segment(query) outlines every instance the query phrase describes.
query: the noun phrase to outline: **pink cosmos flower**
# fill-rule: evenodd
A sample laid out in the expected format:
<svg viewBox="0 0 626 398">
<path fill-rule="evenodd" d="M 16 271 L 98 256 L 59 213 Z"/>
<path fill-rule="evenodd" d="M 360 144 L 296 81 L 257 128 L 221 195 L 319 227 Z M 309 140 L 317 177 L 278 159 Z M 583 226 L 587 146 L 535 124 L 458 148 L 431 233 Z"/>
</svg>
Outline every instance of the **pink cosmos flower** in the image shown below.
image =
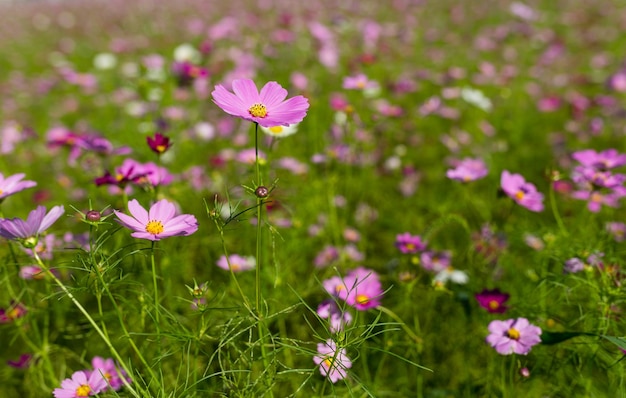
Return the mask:
<svg viewBox="0 0 626 398">
<path fill-rule="evenodd" d="M 451 179 L 459 181 L 466 182 L 473 181 L 482 178 L 486 176 L 488 172 L 486 165 L 482 159 L 466 158 L 457 164 L 455 168 L 450 169 L 446 172 L 446 176 Z"/>
<path fill-rule="evenodd" d="M 542 193 L 538 192 L 535 186 L 531 183 L 526 182 L 522 176 L 518 174 L 512 174 L 506 170 L 504 170 L 501 175 L 501 187 L 505 194 L 514 200 L 515 202 L 531 211 L 540 212 L 544 209 L 543 201 L 544 197 Z"/>
<path fill-rule="evenodd" d="M 141 206 L 137 200 L 134 199 L 128 202 L 128 208 L 131 216 L 125 214 L 118 211 L 114 211 L 119 223 L 132 231 L 131 236 L 142 239 L 147 239 L 153 241 L 157 241 L 167 237 L 176 236 L 185 236 L 190 235 L 196 232 L 198 228 L 198 224 L 195 216 L 189 214 L 175 215 L 176 209 L 173 204 L 164 199 L 161 200 L 152 205 L 148 211 Z"/>
<path fill-rule="evenodd" d="M 88 377 L 92 376 L 92 372 L 100 374 L 104 378 L 110 389 L 116 391 L 120 389 L 124 384 L 122 379 L 123 377 L 130 382 L 130 380 L 127 376 L 125 371 L 117 369 L 115 362 L 111 358 L 105 359 L 101 357 L 97 356 L 92 359 L 93 371 L 89 372 Z"/>
<path fill-rule="evenodd" d="M 361 90 L 378 88 L 378 82 L 368 79 L 367 76 L 361 73 L 354 76 L 349 76 L 344 78 L 342 86 L 345 89 L 357 89 Z"/>
<path fill-rule="evenodd" d="M 540 336 L 542 332 L 540 328 L 534 325 L 530 324 L 526 318 L 518 318 L 503 321 L 495 320 L 489 324 L 488 329 L 490 333 L 486 338 L 486 342 L 492 346 L 500 355 L 509 355 L 513 353 L 524 355 L 528 354 L 533 346 L 541 342 Z"/>
<path fill-rule="evenodd" d="M 232 254 L 227 257 L 223 255 L 220 258 L 217 262 L 217 266 L 225 270 L 232 269 L 233 272 L 238 272 L 250 270 L 255 268 L 256 264 L 256 259 L 252 256 L 245 257 L 236 254 Z"/>
<path fill-rule="evenodd" d="M 84 371 L 77 371 L 69 378 L 62 381 L 61 388 L 56 388 L 53 392 L 55 398 L 76 398 L 93 396 L 103 391 L 107 387 L 107 383 L 104 377 L 98 372 L 92 372 L 89 377 Z"/>
<path fill-rule="evenodd" d="M 5 198 L 23 190 L 33 187 L 37 185 L 37 183 L 33 181 L 26 180 L 22 181 L 25 175 L 26 174 L 22 173 L 15 174 L 5 178 L 1 172 L 0 175 L 0 202 Z"/>
<path fill-rule="evenodd" d="M 338 348 L 336 344 L 333 340 L 329 339 L 324 343 L 319 343 L 317 346 L 318 355 L 314 356 L 313 359 L 314 363 L 319 366 L 321 374 L 329 379 L 332 383 L 336 383 L 337 381 L 347 377 L 347 369 L 351 368 L 352 363 L 346 352 L 345 348 Z"/>
<path fill-rule="evenodd" d="M 237 79 L 232 82 L 232 87 L 234 94 L 225 89 L 222 85 L 217 85 L 212 93 L 213 100 L 222 110 L 231 115 L 257 123 L 262 127 L 285 126 L 301 122 L 306 115 L 309 105 L 308 100 L 302 96 L 298 96 L 285 100 L 288 93 L 278 82 L 268 82 L 259 92 L 254 82 L 249 79 Z"/>
<path fill-rule="evenodd" d="M 360 311 L 364 311 L 379 306 L 381 297 L 384 293 L 378 275 L 375 271 L 363 267 L 359 267 L 349 272 L 347 276 L 343 278 L 336 276 L 324 281 L 323 286 L 328 293 L 343 300 L 349 305 Z"/>
</svg>

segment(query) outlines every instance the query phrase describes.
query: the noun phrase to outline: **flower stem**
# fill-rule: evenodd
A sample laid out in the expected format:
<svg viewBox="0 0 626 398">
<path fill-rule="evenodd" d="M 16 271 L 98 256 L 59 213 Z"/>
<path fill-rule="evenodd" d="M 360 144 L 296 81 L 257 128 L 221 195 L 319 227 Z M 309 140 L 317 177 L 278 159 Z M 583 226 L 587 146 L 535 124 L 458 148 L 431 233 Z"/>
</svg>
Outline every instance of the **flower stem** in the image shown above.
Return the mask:
<svg viewBox="0 0 626 398">
<path fill-rule="evenodd" d="M 103 341 L 122 368 L 130 375 L 132 373 L 123 360 L 121 356 L 101 329 L 89 313 L 68 289 L 43 262 L 35 250 L 33 250 L 34 257 L 39 265 L 60 288 L 86 318 L 96 332 L 102 339 Z M 130 393 L 134 396 L 138 398 L 146 397 L 147 392 L 142 389 L 141 394 L 135 390 L 135 388 L 122 376 L 122 381 Z"/>
<path fill-rule="evenodd" d="M 157 276 L 156 272 L 155 257 L 155 251 L 156 241 L 151 241 L 151 266 L 153 281 L 153 294 L 154 298 L 155 314 L 155 323 L 157 334 L 157 339 L 159 350 L 160 352 L 161 342 L 160 319 L 160 314 L 158 294 Z"/>
</svg>

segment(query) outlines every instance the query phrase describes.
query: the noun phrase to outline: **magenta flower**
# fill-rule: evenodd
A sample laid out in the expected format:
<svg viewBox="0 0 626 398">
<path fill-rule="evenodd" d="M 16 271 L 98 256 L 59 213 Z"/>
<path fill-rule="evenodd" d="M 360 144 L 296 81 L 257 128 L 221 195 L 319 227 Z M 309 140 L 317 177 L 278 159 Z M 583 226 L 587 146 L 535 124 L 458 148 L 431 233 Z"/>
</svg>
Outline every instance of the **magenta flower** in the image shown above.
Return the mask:
<svg viewBox="0 0 626 398">
<path fill-rule="evenodd" d="M 21 241 L 27 247 L 31 248 L 36 246 L 38 236 L 51 226 L 64 212 L 64 206 L 54 206 L 46 215 L 46 208 L 43 206 L 38 206 L 35 210 L 31 211 L 25 221 L 19 218 L 7 219 L 0 219 L 0 236 L 8 239 Z M 24 241 L 29 240 L 28 243 Z"/>
<path fill-rule="evenodd" d="M 314 356 L 313 359 L 314 363 L 319 366 L 320 373 L 334 383 L 347 377 L 347 369 L 351 368 L 352 363 L 346 352 L 345 348 L 338 348 L 336 344 L 333 340 L 329 339 L 324 343 L 319 343 L 317 346 L 318 355 Z"/>
<path fill-rule="evenodd" d="M 56 388 L 53 392 L 55 398 L 76 398 L 93 396 L 103 391 L 107 386 L 107 382 L 103 376 L 98 372 L 93 372 L 88 376 L 86 372 L 82 371 L 77 371 L 69 378 L 62 381 L 61 388 Z"/>
<path fill-rule="evenodd" d="M 500 355 L 509 355 L 513 353 L 525 355 L 529 352 L 533 346 L 541 342 L 540 336 L 542 332 L 540 328 L 534 325 L 530 324 L 526 318 L 518 318 L 516 319 L 510 319 L 505 321 L 495 320 L 489 324 L 488 329 L 490 333 L 486 338 L 486 342 L 492 346 Z"/>
<path fill-rule="evenodd" d="M 255 268 L 256 264 L 256 259 L 252 256 L 245 257 L 236 254 L 232 254 L 227 257 L 223 254 L 217 262 L 217 266 L 225 270 L 231 270 L 234 272 L 238 272 L 250 270 Z"/>
<path fill-rule="evenodd" d="M 28 311 L 26 307 L 22 303 L 12 300 L 10 306 L 6 308 L 0 308 L 0 324 L 10 323 L 25 316 Z"/>
<path fill-rule="evenodd" d="M 164 153 L 173 145 L 170 141 L 170 138 L 163 135 L 157 132 L 153 137 L 147 136 L 147 143 L 152 151 L 160 155 Z"/>
<path fill-rule="evenodd" d="M 466 158 L 457 164 L 455 168 L 447 170 L 446 176 L 451 179 L 463 182 L 467 182 L 477 180 L 485 177 L 488 173 L 487 167 L 482 159 Z"/>
<path fill-rule="evenodd" d="M 116 169 L 114 174 L 112 174 L 108 171 L 106 171 L 104 176 L 98 177 L 94 181 L 97 186 L 106 185 L 112 185 L 124 188 L 130 183 L 139 183 L 150 172 L 145 170 L 142 164 L 132 159 L 129 158 L 124 160 L 121 166 Z"/>
<path fill-rule="evenodd" d="M 475 297 L 481 307 L 485 309 L 490 313 L 503 313 L 507 311 L 508 307 L 503 304 L 509 299 L 510 295 L 502 292 L 498 289 L 490 290 L 485 289 L 479 293 L 475 294 Z"/>
<path fill-rule="evenodd" d="M 118 370 L 115 363 L 112 358 L 105 359 L 101 357 L 97 356 L 92 359 L 93 372 L 89 372 L 88 377 L 90 377 L 92 373 L 98 373 L 104 378 L 110 389 L 116 391 L 120 389 L 124 384 L 122 378 L 126 378 L 126 380 L 130 382 L 130 380 L 126 374 L 123 370 Z"/>
<path fill-rule="evenodd" d="M 21 173 L 15 174 L 5 178 L 1 172 L 0 174 L 0 202 L 5 198 L 23 190 L 36 186 L 37 184 L 36 182 L 28 180 L 23 181 L 25 174 Z"/>
<path fill-rule="evenodd" d="M 285 100 L 288 94 L 286 90 L 276 82 L 268 82 L 259 92 L 253 81 L 249 79 L 237 79 L 232 82 L 232 87 L 234 94 L 225 89 L 222 85 L 217 85 L 212 93 L 213 100 L 222 110 L 231 115 L 257 123 L 262 127 L 285 126 L 301 122 L 306 115 L 309 105 L 308 100 L 302 96 L 298 96 Z"/>
<path fill-rule="evenodd" d="M 572 158 L 579 162 L 582 166 L 592 167 L 599 170 L 607 170 L 626 165 L 626 154 L 619 153 L 616 149 L 610 149 L 599 152 L 591 149 L 587 149 L 572 153 Z"/>
<path fill-rule="evenodd" d="M 33 362 L 33 355 L 31 354 L 23 354 L 16 360 L 8 360 L 7 363 L 10 366 L 17 369 L 25 369 L 29 367 Z"/>
<path fill-rule="evenodd" d="M 412 235 L 408 232 L 402 234 L 398 234 L 396 237 L 395 245 L 401 253 L 406 254 L 414 254 L 424 250 L 426 247 L 426 243 L 422 241 L 421 237 L 418 235 Z"/>
<path fill-rule="evenodd" d="M 156 241 L 173 236 L 185 236 L 190 235 L 197 231 L 198 225 L 195 216 L 189 214 L 175 215 L 176 209 L 173 204 L 164 199 L 161 200 L 152 205 L 148 211 L 141 206 L 137 200 L 134 199 L 128 202 L 128 207 L 131 217 L 118 211 L 114 211 L 119 223 L 132 231 L 131 236 L 142 239 L 147 239 L 152 241 Z"/>
<path fill-rule="evenodd" d="M 430 271 L 437 273 L 442 271 L 451 267 L 452 254 L 448 251 L 429 251 L 431 250 L 423 252 L 420 256 L 420 263 L 425 270 Z"/>
<path fill-rule="evenodd" d="M 518 174 L 512 174 L 505 170 L 501 173 L 501 187 L 505 194 L 514 200 L 515 202 L 531 211 L 538 212 L 543 211 L 544 207 L 543 202 L 544 197 L 542 193 L 538 192 L 535 186 L 531 183 L 526 182 L 522 176 Z"/>
</svg>

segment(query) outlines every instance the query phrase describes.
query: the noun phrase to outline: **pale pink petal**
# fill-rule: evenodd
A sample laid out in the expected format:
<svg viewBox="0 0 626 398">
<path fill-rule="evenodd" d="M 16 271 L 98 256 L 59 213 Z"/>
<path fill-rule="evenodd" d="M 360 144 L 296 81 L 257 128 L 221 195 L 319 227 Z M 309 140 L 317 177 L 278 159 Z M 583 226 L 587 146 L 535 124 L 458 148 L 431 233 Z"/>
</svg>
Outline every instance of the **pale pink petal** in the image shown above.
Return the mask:
<svg viewBox="0 0 626 398">
<path fill-rule="evenodd" d="M 288 93 L 279 83 L 272 81 L 266 84 L 261 90 L 260 95 L 260 101 L 266 106 L 268 110 L 272 110 L 284 101 Z"/>
<path fill-rule="evenodd" d="M 149 218 L 148 211 L 142 207 L 136 199 L 134 199 L 128 202 L 128 209 L 130 213 L 137 221 L 145 226 L 150 219 Z"/>
<path fill-rule="evenodd" d="M 252 80 L 248 79 L 237 79 L 232 82 L 233 93 L 234 92 L 236 96 L 240 98 L 247 109 L 253 104 L 261 102 L 259 95 L 258 90 L 255 84 Z"/>
</svg>

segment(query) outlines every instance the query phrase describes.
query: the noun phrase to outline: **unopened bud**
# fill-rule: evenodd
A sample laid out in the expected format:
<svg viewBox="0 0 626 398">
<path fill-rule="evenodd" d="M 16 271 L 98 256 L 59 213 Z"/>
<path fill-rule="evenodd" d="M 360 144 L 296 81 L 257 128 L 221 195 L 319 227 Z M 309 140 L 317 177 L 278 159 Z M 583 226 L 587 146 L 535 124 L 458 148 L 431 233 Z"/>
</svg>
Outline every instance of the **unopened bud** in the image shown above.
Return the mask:
<svg viewBox="0 0 626 398">
<path fill-rule="evenodd" d="M 255 195 L 259 198 L 264 198 L 268 197 L 269 193 L 269 189 L 267 187 L 263 186 L 258 186 L 255 191 Z"/>
</svg>

